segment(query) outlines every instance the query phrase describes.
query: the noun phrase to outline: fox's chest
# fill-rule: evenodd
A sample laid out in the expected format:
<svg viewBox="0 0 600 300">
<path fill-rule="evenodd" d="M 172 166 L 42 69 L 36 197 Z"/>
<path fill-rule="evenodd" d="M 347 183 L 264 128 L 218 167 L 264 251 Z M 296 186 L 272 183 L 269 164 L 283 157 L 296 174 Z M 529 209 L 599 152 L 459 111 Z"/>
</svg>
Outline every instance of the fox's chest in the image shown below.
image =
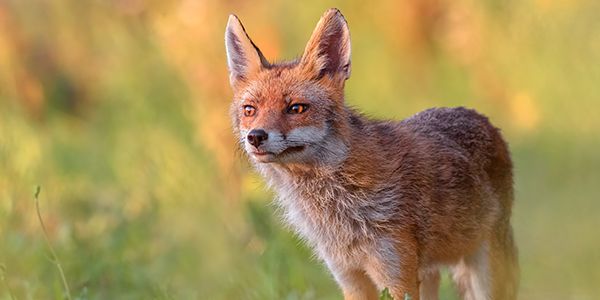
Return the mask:
<svg viewBox="0 0 600 300">
<path fill-rule="evenodd" d="M 300 182 L 291 181 L 277 188 L 278 201 L 284 209 L 286 220 L 299 230 L 302 235 L 307 237 L 313 235 L 323 235 L 335 230 L 338 234 L 351 235 L 353 231 L 352 226 L 353 220 L 350 219 L 347 211 L 347 204 L 352 202 L 353 195 L 347 192 L 345 189 L 334 182 L 322 181 L 320 183 L 310 180 L 304 180 Z"/>
<path fill-rule="evenodd" d="M 364 245 L 374 239 L 375 230 L 373 230 L 376 220 L 372 219 L 374 202 L 370 195 L 361 191 L 350 191 L 342 185 L 335 181 L 320 179 L 315 180 L 287 181 L 275 186 L 278 196 L 277 202 L 283 209 L 285 220 L 306 240 L 322 254 L 331 252 L 342 253 L 346 256 L 361 256 L 364 252 Z"/>
</svg>

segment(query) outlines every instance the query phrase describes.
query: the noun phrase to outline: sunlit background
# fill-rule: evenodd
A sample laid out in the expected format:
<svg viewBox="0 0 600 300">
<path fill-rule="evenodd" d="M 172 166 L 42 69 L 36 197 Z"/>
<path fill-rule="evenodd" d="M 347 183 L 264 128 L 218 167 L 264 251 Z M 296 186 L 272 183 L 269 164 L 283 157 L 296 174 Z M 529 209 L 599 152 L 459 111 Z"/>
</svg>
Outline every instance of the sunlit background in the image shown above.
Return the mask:
<svg viewBox="0 0 600 300">
<path fill-rule="evenodd" d="M 280 222 L 261 179 L 251 169 L 234 144 L 227 112 L 230 99 L 223 36 L 228 13 L 237 13 L 253 39 L 270 60 L 299 56 L 319 17 L 328 7 L 339 7 L 349 22 L 352 37 L 353 73 L 347 84 L 347 102 L 374 117 L 400 119 L 432 106 L 470 106 L 489 116 L 509 141 L 515 164 L 517 197 L 513 217 L 521 264 L 521 299 L 598 299 L 600 292 L 600 44 L 600 0 L 482 0 L 338 1 L 70 0 L 0 0 L 0 299 L 62 299 L 64 293 L 56 266 L 51 261 L 35 211 L 33 196 L 35 185 L 41 185 L 40 206 L 50 239 L 62 264 L 72 295 L 81 299 L 342 299 L 329 273 Z M 448 278 L 443 280 L 442 300 L 457 297 Z"/>
</svg>

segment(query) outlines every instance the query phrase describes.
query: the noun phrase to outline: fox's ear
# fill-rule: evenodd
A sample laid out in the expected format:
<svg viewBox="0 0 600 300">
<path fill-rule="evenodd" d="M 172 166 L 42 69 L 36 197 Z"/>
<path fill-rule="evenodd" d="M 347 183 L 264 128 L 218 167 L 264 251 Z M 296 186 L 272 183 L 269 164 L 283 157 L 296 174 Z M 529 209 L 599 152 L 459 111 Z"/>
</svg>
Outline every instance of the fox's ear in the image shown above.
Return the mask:
<svg viewBox="0 0 600 300">
<path fill-rule="evenodd" d="M 306 47 L 301 60 L 301 66 L 308 72 L 318 78 L 328 75 L 333 77 L 340 76 L 344 81 L 350 77 L 351 49 L 349 29 L 346 21 L 344 17 L 338 9 L 333 8 L 326 11 L 318 23 Z"/>
<path fill-rule="evenodd" d="M 230 74 L 230 82 L 233 87 L 237 83 L 246 79 L 248 75 L 258 71 L 263 67 L 269 65 L 268 62 L 256 45 L 252 42 L 238 18 L 234 15 L 230 15 L 226 29 L 225 36 L 225 42 L 228 66 Z"/>
</svg>

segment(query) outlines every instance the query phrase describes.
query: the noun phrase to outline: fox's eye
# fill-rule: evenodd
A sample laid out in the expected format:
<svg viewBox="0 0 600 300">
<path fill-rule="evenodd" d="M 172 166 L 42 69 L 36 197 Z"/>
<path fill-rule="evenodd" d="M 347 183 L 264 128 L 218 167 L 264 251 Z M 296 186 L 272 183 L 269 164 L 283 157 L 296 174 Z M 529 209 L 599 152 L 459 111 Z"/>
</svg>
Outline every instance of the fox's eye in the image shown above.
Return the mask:
<svg viewBox="0 0 600 300">
<path fill-rule="evenodd" d="M 305 112 L 308 108 L 309 106 L 306 104 L 294 104 L 290 106 L 287 111 L 290 114 L 299 114 Z"/>
<path fill-rule="evenodd" d="M 256 108 L 250 105 L 244 105 L 243 108 L 244 116 L 248 117 L 253 116 L 254 116 L 256 112 Z"/>
</svg>

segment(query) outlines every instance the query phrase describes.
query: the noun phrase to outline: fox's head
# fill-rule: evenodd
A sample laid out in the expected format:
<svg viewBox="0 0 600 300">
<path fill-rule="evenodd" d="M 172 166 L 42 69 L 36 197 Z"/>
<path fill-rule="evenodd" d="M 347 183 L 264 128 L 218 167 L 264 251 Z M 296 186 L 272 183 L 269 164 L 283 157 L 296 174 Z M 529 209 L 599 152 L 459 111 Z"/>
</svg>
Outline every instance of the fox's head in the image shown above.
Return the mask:
<svg viewBox="0 0 600 300">
<path fill-rule="evenodd" d="M 225 34 L 225 40 L 231 84 L 234 94 L 231 111 L 234 127 L 240 143 L 251 159 L 259 163 L 328 163 L 339 159 L 345 154 L 344 127 L 338 120 L 348 114 L 344 105 L 343 89 L 345 81 L 350 75 L 350 38 L 348 26 L 342 14 L 336 9 L 328 9 L 319 21 L 301 57 L 297 60 L 280 63 L 270 63 L 253 42 L 236 16 L 230 15 Z"/>
</svg>

